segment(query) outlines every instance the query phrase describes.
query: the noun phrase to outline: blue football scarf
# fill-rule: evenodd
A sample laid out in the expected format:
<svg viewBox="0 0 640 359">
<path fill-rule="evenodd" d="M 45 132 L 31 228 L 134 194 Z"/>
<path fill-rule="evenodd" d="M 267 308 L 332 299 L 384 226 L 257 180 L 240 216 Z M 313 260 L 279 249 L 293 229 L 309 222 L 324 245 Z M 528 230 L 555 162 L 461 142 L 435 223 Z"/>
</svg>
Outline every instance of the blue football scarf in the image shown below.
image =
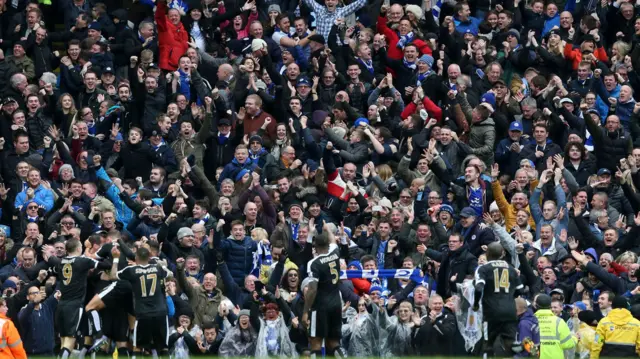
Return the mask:
<svg viewBox="0 0 640 359">
<path fill-rule="evenodd" d="M 270 246 L 259 242 L 258 245 L 258 249 L 254 252 L 253 259 L 253 266 L 250 274 L 251 274 L 259 278 L 262 265 L 272 265 L 272 258 Z"/>
<path fill-rule="evenodd" d="M 381 269 L 379 270 L 352 270 L 340 271 L 340 279 L 366 279 L 385 278 L 406 279 L 421 283 L 429 276 L 424 277 L 420 275 L 420 269 Z"/>
</svg>

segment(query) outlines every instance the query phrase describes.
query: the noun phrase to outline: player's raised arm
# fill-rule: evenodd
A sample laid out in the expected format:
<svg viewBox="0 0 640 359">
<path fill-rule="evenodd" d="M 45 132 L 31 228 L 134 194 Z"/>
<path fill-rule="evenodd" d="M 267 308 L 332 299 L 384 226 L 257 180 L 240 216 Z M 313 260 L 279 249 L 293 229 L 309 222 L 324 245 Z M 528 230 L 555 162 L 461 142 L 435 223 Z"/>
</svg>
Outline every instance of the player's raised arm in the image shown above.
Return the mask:
<svg viewBox="0 0 640 359">
<path fill-rule="evenodd" d="M 116 280 L 119 278 L 117 277 L 119 258 L 120 260 L 120 252 L 117 245 L 114 244 L 112 248 L 111 252 L 113 259 L 113 261 L 110 273 L 110 279 L 112 280 Z"/>
</svg>

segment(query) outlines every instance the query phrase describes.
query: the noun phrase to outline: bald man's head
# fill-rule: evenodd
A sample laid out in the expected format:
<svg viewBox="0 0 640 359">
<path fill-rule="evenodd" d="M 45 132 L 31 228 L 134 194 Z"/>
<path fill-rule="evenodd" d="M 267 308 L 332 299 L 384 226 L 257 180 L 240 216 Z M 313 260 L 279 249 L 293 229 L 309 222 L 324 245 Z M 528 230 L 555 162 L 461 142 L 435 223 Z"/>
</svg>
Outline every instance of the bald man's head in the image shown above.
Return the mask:
<svg viewBox="0 0 640 359">
<path fill-rule="evenodd" d="M 488 245 L 486 256 L 488 261 L 497 260 L 498 260 L 502 257 L 503 253 L 503 249 L 502 245 L 498 242 L 493 242 Z"/>
<path fill-rule="evenodd" d="M 528 307 L 527 302 L 526 300 L 520 297 L 519 297 L 515 299 L 516 307 L 516 311 L 518 315 L 519 315 L 527 311 Z"/>
</svg>

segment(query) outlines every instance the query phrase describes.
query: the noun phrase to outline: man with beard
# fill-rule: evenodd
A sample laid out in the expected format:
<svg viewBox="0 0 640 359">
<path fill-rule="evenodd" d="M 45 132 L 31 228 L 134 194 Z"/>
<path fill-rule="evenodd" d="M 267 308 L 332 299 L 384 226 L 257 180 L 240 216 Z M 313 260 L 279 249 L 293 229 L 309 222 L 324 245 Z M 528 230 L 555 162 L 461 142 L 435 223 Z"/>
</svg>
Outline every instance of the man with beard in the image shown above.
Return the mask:
<svg viewBox="0 0 640 359">
<path fill-rule="evenodd" d="M 566 293 L 566 298 L 571 298 L 576 283 L 580 277 L 580 273 L 576 270 L 577 264 L 576 260 L 569 254 L 559 260 L 560 265 L 560 269 L 557 276 L 559 282 L 563 284 L 563 288 L 569 289 Z"/>
<path fill-rule="evenodd" d="M 131 95 L 131 88 L 128 82 L 122 81 L 118 84 L 117 91 L 117 97 L 118 101 L 116 103 L 119 107 L 116 111 L 117 115 L 117 119 L 119 119 L 120 132 L 127 135 L 134 123 L 133 119 L 138 117 L 138 107 L 134 105 Z"/>
<path fill-rule="evenodd" d="M 157 167 L 150 170 L 149 180 L 143 184 L 140 182 L 138 183 L 140 188 L 143 188 L 148 190 L 152 193 L 154 197 L 163 197 L 167 195 L 168 187 L 168 183 L 166 183 L 166 179 L 167 173 L 163 167 Z M 136 179 L 138 181 L 141 177 Z"/>
<path fill-rule="evenodd" d="M 139 120 L 145 133 L 149 133 L 151 128 L 155 122 L 157 115 L 166 107 L 166 98 L 165 93 L 159 85 L 159 79 L 151 75 L 151 69 L 150 67 L 145 78 L 145 72 L 140 68 L 138 68 L 137 75 L 137 79 L 133 79 L 133 81 L 144 82 L 144 87 L 136 86 L 132 88 L 134 98 L 135 98 L 143 104 L 143 118 Z"/>
</svg>

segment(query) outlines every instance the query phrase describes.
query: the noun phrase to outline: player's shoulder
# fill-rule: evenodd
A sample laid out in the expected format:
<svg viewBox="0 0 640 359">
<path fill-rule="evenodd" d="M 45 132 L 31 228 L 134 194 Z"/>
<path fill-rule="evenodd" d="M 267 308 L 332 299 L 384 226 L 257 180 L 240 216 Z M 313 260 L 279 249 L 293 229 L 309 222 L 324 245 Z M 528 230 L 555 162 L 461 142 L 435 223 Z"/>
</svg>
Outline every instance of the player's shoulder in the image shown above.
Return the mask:
<svg viewBox="0 0 640 359">
<path fill-rule="evenodd" d="M 76 257 L 83 261 L 88 262 L 96 262 L 98 261 L 93 258 L 83 255 Z"/>
<path fill-rule="evenodd" d="M 121 274 L 133 273 L 130 271 L 134 270 L 135 266 L 136 267 L 138 266 L 134 264 L 135 265 L 129 265 L 121 269 L 117 272 L 119 277 Z"/>
<path fill-rule="evenodd" d="M 503 268 L 514 268 L 507 261 L 501 260 L 493 260 L 487 262 L 480 267 L 484 267 L 488 269 Z"/>
</svg>

